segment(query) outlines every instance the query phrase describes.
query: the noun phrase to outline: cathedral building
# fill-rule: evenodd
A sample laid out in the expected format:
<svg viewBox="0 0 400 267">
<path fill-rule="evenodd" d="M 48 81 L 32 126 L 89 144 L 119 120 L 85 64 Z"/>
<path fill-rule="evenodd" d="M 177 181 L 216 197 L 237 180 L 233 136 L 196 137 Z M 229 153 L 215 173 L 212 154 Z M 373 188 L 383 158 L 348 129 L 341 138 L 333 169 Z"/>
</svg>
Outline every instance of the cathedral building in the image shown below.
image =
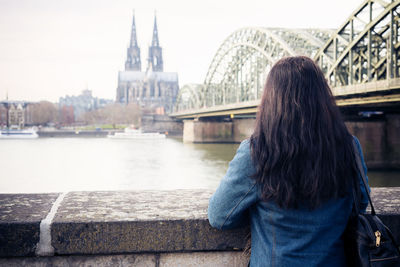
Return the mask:
<svg viewBox="0 0 400 267">
<path fill-rule="evenodd" d="M 137 103 L 141 106 L 166 113 L 171 112 L 175 103 L 179 89 L 178 80 L 178 74 L 175 72 L 164 72 L 163 64 L 162 49 L 159 42 L 156 16 L 154 19 L 154 24 L 152 40 L 148 53 L 147 65 L 145 71 L 142 71 L 140 49 L 138 45 L 136 33 L 135 17 L 133 16 L 130 44 L 127 50 L 127 57 L 124 71 L 119 71 L 118 80 L 118 86 L 116 96 L 116 101 L 120 103 Z"/>
</svg>

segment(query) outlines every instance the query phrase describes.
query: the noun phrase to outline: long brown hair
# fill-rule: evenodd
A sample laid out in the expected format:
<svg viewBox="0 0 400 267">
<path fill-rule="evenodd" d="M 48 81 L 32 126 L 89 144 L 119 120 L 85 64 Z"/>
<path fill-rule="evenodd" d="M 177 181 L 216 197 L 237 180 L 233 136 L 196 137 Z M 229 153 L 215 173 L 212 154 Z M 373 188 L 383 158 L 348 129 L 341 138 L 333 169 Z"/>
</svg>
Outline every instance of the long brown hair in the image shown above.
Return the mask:
<svg viewBox="0 0 400 267">
<path fill-rule="evenodd" d="M 349 191 L 354 173 L 353 162 L 352 137 L 348 132 L 327 82 L 320 68 L 309 58 L 303 56 L 282 58 L 272 67 L 268 75 L 256 121 L 256 128 L 250 139 L 252 159 L 256 168 L 254 178 L 261 186 L 261 194 L 264 201 L 272 200 L 279 206 L 285 208 L 297 208 L 300 204 L 314 209 L 329 199 L 345 196 Z"/>
</svg>

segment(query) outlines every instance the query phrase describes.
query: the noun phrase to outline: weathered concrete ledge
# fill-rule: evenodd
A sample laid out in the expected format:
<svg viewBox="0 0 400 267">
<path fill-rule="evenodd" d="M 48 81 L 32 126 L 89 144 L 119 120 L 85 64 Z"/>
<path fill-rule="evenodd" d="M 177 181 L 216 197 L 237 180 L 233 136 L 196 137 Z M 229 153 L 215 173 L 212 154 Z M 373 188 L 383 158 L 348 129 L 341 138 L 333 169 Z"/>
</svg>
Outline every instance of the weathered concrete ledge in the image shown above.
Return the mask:
<svg viewBox="0 0 400 267">
<path fill-rule="evenodd" d="M 85 267 L 89 266 L 122 267 L 134 266 L 143 267 L 206 267 L 216 266 L 219 267 L 223 266 L 232 267 L 247 267 L 248 257 L 241 252 L 224 251 L 222 252 L 216 252 L 168 253 L 156 253 L 152 254 L 148 253 L 138 254 L 101 255 L 94 255 L 96 256 L 86 255 L 58 256 L 48 257 L 30 257 L 8 258 L 0 258 L 0 266 L 9 267 L 18 267 L 22 266 L 37 267 L 59 266 L 68 267 L 66 266 L 75 267 L 80 266 Z"/>
<path fill-rule="evenodd" d="M 107 192 L 71 192 L 66 194 L 53 220 L 51 228 L 51 244 L 54 248 L 54 257 L 34 257 L 40 234 L 40 222 L 46 217 L 59 194 L 0 194 L 0 266 L 14 266 L 26 264 L 40 266 L 46 263 L 68 262 L 72 265 L 79 265 L 89 261 L 93 264 L 99 261 L 126 263 L 144 262 L 136 266 L 173 266 L 180 261 L 188 263 L 180 266 L 207 266 L 206 262 L 220 262 L 219 266 L 244 266 L 246 261 L 241 251 L 245 246 L 248 229 L 240 229 L 228 231 L 221 231 L 211 228 L 207 219 L 208 200 L 212 192 L 203 190 L 177 190 L 173 191 L 129 191 Z M 400 188 L 373 188 L 372 197 L 380 218 L 391 228 L 396 239 L 400 244 Z M 173 257 L 175 264 L 167 264 Z"/>
</svg>

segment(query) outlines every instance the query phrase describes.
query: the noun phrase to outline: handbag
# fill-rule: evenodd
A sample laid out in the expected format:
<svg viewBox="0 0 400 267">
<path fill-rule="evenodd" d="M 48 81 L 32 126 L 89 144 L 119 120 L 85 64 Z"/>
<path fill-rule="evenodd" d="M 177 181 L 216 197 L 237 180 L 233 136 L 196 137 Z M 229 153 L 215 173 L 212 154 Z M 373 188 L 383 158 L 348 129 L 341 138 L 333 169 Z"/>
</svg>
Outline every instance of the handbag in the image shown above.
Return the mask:
<svg viewBox="0 0 400 267">
<path fill-rule="evenodd" d="M 352 213 L 347 225 L 344 236 L 344 243 L 347 266 L 393 267 L 400 267 L 400 251 L 390 230 L 377 216 L 368 191 L 367 184 L 360 156 L 358 152 L 357 146 L 353 140 L 353 145 L 357 169 L 361 176 L 371 209 L 371 213 L 360 213 L 360 190 L 356 190 L 359 186 L 357 175 L 353 180 L 353 184 L 352 193 L 354 201 Z"/>
</svg>

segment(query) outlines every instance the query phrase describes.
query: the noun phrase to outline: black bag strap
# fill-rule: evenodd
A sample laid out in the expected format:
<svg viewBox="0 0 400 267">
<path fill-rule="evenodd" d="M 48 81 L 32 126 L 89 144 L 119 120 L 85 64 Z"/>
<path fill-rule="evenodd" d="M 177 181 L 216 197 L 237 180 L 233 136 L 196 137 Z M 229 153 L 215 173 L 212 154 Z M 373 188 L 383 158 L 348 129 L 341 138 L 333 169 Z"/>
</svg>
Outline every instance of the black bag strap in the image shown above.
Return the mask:
<svg viewBox="0 0 400 267">
<path fill-rule="evenodd" d="M 375 211 L 369 192 L 367 185 L 366 177 L 361 160 L 360 154 L 358 150 L 358 147 L 355 140 L 353 138 L 353 149 L 355 156 L 357 169 L 362 179 L 363 184 L 371 207 L 371 213 L 372 215 L 376 215 Z M 353 188 L 353 195 L 354 201 L 355 199 L 354 205 L 356 205 L 356 209 L 357 213 L 358 213 L 360 205 L 354 189 L 354 187 Z M 354 186 L 358 185 L 358 178 L 357 181 Z"/>
</svg>

